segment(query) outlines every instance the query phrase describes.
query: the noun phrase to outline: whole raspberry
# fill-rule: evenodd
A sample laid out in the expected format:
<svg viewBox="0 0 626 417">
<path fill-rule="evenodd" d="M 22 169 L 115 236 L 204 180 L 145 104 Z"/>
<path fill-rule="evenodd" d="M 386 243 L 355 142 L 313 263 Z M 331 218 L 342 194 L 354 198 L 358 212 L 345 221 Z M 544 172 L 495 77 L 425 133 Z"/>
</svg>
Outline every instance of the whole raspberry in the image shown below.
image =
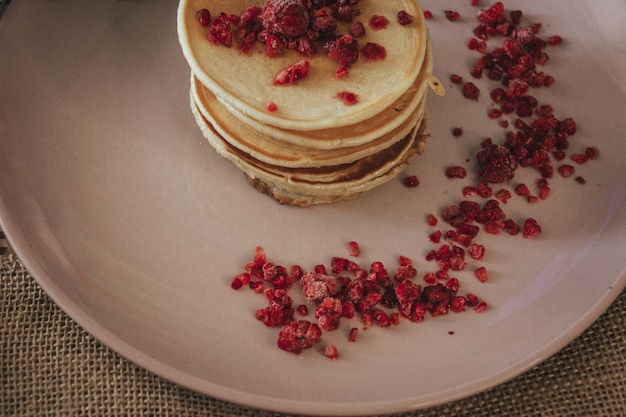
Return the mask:
<svg viewBox="0 0 626 417">
<path fill-rule="evenodd" d="M 295 38 L 301 35 L 307 30 L 309 22 L 309 16 L 306 8 L 300 0 L 266 0 L 261 15 L 261 19 L 264 26 L 270 32 L 283 35 L 290 38 Z"/>
</svg>

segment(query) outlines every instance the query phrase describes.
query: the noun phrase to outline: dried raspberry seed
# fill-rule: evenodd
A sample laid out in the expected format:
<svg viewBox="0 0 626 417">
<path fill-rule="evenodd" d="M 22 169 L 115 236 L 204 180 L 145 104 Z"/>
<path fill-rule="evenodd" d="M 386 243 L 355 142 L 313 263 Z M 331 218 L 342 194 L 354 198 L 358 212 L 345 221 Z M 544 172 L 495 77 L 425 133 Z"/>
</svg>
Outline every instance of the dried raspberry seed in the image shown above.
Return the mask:
<svg viewBox="0 0 626 417">
<path fill-rule="evenodd" d="M 452 129 L 452 135 L 455 137 L 459 137 L 463 135 L 463 129 L 459 127 Z"/>
<path fill-rule="evenodd" d="M 368 22 L 369 27 L 376 31 L 379 30 L 387 28 L 389 21 L 386 17 L 378 15 L 373 15 Z"/>
<path fill-rule="evenodd" d="M 410 176 L 408 176 L 404 178 L 404 185 L 409 188 L 413 188 L 419 186 L 420 183 L 418 177 L 414 175 Z"/>
<path fill-rule="evenodd" d="M 479 95 L 480 95 L 480 91 L 476 85 L 471 82 L 468 82 L 463 85 L 462 89 L 462 93 L 465 98 L 471 100 L 478 101 Z"/>
<path fill-rule="evenodd" d="M 578 175 L 575 179 L 576 182 L 580 184 L 581 184 L 581 185 L 586 183 L 586 181 L 583 177 L 579 176 Z"/>
<path fill-rule="evenodd" d="M 403 25 L 407 25 L 413 22 L 414 18 L 414 17 L 404 10 L 402 10 L 398 12 L 397 16 L 397 20 L 399 24 Z"/>
<path fill-rule="evenodd" d="M 354 93 L 352 93 L 347 91 L 343 91 L 338 93 L 337 93 L 336 97 L 341 100 L 342 100 L 344 104 L 350 106 L 354 105 L 358 103 L 358 96 Z"/>
</svg>

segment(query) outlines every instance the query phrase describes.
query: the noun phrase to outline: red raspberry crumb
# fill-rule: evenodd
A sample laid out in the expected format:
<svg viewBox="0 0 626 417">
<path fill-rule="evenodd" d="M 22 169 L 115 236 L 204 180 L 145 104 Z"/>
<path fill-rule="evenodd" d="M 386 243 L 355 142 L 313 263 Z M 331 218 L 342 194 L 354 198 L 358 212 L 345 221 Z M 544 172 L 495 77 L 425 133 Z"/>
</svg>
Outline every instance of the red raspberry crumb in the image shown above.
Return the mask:
<svg viewBox="0 0 626 417">
<path fill-rule="evenodd" d="M 478 101 L 479 95 L 480 95 L 480 91 L 477 86 L 473 83 L 472 82 L 468 82 L 463 85 L 462 89 L 462 93 L 465 98 L 471 100 Z"/>
<path fill-rule="evenodd" d="M 339 325 L 339 321 L 342 316 L 342 301 L 338 298 L 327 297 L 319 304 L 314 315 L 318 320 L 318 325 L 322 330 L 329 331 L 335 330 Z"/>
<path fill-rule="evenodd" d="M 475 275 L 478 279 L 480 281 L 484 283 L 485 282 L 488 280 L 488 277 L 486 268 L 481 266 L 474 271 Z"/>
<path fill-rule="evenodd" d="M 322 353 L 330 360 L 336 360 L 339 358 L 339 354 L 338 350 L 335 345 L 329 344 L 324 348 Z"/>
<path fill-rule="evenodd" d="M 305 60 L 303 60 L 291 65 L 286 69 L 282 71 L 275 77 L 274 81 L 274 85 L 279 85 L 294 84 L 308 75 L 308 71 L 310 63 Z"/>
<path fill-rule="evenodd" d="M 354 241 L 352 241 L 348 243 L 348 251 L 350 255 L 355 257 L 360 255 L 360 247 L 358 243 Z"/>
<path fill-rule="evenodd" d="M 279 348 L 296 354 L 302 352 L 302 350 L 310 348 L 321 341 L 321 337 L 322 331 L 318 325 L 305 320 L 300 320 L 298 321 L 293 321 L 282 326 L 279 333 L 277 343 Z"/>
<path fill-rule="evenodd" d="M 481 313 L 487 310 L 488 306 L 486 302 L 485 301 L 481 301 L 476 305 L 475 310 L 477 313 Z"/>
<path fill-rule="evenodd" d="M 536 220 L 532 218 L 527 218 L 523 226 L 523 236 L 526 238 L 533 238 L 541 233 L 541 228 L 537 221 Z"/>
<path fill-rule="evenodd" d="M 388 26 L 389 22 L 389 21 L 386 17 L 378 15 L 373 15 L 368 22 L 368 24 L 372 29 L 376 31 L 379 30 L 384 29 Z"/>
<path fill-rule="evenodd" d="M 276 103 L 272 101 L 269 101 L 267 104 L 267 111 L 270 112 L 276 112 L 278 109 L 278 107 Z"/>
<path fill-rule="evenodd" d="M 453 22 L 457 21 L 460 17 L 460 13 L 457 11 L 449 10 L 445 10 L 444 13 L 445 17 L 450 21 Z"/>
<path fill-rule="evenodd" d="M 445 172 L 446 177 L 452 179 L 458 178 L 460 179 L 465 178 L 467 173 L 465 168 L 464 168 L 460 166 L 455 166 L 451 167 L 448 167 Z"/>
<path fill-rule="evenodd" d="M 413 22 L 414 18 L 414 17 L 405 10 L 402 10 L 398 12 L 397 17 L 398 23 L 402 25 L 407 25 Z"/>
<path fill-rule="evenodd" d="M 384 60 L 387 54 L 386 49 L 382 45 L 375 43 L 371 42 L 367 42 L 363 48 L 362 47 L 362 52 L 365 58 L 369 61 L 373 61 Z"/>
<path fill-rule="evenodd" d="M 450 74 L 450 81 L 455 84 L 459 84 L 462 82 L 462 78 L 460 75 L 456 74 L 452 74 L 451 76 Z"/>
<path fill-rule="evenodd" d="M 335 295 L 337 291 L 337 278 L 320 273 L 314 272 L 308 272 L 303 275 L 301 279 L 304 295 L 307 301 L 312 302 L 319 302 L 328 297 Z"/>
<path fill-rule="evenodd" d="M 342 92 L 337 93 L 337 98 L 343 101 L 344 104 L 350 106 L 354 105 L 358 103 L 358 97 L 359 96 L 354 93 L 346 91 L 342 91 Z"/>
<path fill-rule="evenodd" d="M 294 38 L 303 34 L 307 29 L 309 22 L 309 15 L 307 9 L 300 0 L 266 0 L 261 15 L 261 20 L 265 28 L 270 32 L 281 34 L 287 37 Z"/>
<path fill-rule="evenodd" d="M 209 26 L 211 19 L 211 15 L 209 10 L 205 8 L 203 8 L 196 13 L 196 15 L 201 26 L 205 27 Z"/>
<path fill-rule="evenodd" d="M 410 176 L 408 176 L 404 178 L 404 185 L 409 188 L 414 188 L 418 186 L 419 186 L 420 183 L 418 177 L 414 175 Z"/>
<path fill-rule="evenodd" d="M 426 9 L 423 13 L 425 19 L 428 20 L 432 19 L 433 17 L 433 15 L 431 11 L 427 10 Z"/>
</svg>

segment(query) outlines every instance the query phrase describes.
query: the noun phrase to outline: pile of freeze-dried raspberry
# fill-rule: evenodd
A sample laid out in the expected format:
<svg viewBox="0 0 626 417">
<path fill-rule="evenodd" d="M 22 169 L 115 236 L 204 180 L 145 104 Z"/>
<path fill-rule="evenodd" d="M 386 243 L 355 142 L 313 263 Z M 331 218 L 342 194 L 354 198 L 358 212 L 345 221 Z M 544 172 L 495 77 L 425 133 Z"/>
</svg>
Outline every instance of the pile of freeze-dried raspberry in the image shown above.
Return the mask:
<svg viewBox="0 0 626 417">
<path fill-rule="evenodd" d="M 372 42 L 361 45 L 357 39 L 365 36 L 366 28 L 364 24 L 356 19 L 360 14 L 358 6 L 359 0 L 266 0 L 263 6 L 251 5 L 239 15 L 218 12 L 214 18 L 209 10 L 205 8 L 197 11 L 199 25 L 208 29 L 206 36 L 210 42 L 230 47 L 234 44 L 243 52 L 248 52 L 256 42 L 260 42 L 265 45 L 265 54 L 269 57 L 282 56 L 285 50 L 291 49 L 296 51 L 305 58 L 315 56 L 320 49 L 325 50 L 330 57 L 337 61 L 339 67 L 335 74 L 336 78 L 347 75 L 349 68 L 358 60 L 360 55 L 371 61 L 385 59 L 386 51 L 383 46 Z M 385 16 L 372 16 L 367 23 L 371 30 L 384 29 L 391 21 Z M 396 17 L 396 22 L 404 26 L 410 25 L 415 18 L 402 9 Z M 286 82 L 274 82 L 278 85 L 295 82 L 307 75 L 297 78 L 291 78 Z"/>
<path fill-rule="evenodd" d="M 323 332 L 340 331 L 342 322 L 349 322 L 343 328 L 346 333 L 346 341 L 355 342 L 360 328 L 365 331 L 373 326 L 384 328 L 399 325 L 402 319 L 412 322 L 421 322 L 429 315 L 433 317 L 444 315 L 449 312 L 460 313 L 471 307 L 478 312 L 486 311 L 487 304 L 472 293 L 461 295 L 459 279 L 449 276 L 449 271 L 461 271 L 467 264 L 464 250 L 452 243 L 443 244 L 436 252 L 437 271 L 423 273 L 420 280 L 418 272 L 411 259 L 403 256 L 398 257 L 398 265 L 390 273 L 381 262 L 376 261 L 365 267 L 345 257 L 332 257 L 329 267 L 319 264 L 306 273 L 298 264 L 289 269 L 269 262 L 262 247 L 257 247 L 254 259 L 244 266 L 242 273 L 232 278 L 231 287 L 237 290 L 247 288 L 265 296 L 267 306 L 256 310 L 255 317 L 267 326 L 279 329 L 277 343 L 280 349 L 296 353 L 321 343 Z M 330 359 L 336 359 L 340 356 L 336 346 L 326 345 L 319 350 Z M 480 260 L 484 255 L 484 247 L 473 244 L 468 252 L 473 259 Z M 351 256 L 356 257 L 360 255 L 359 243 L 350 242 L 347 249 Z M 485 267 L 478 267 L 476 277 L 484 282 L 486 278 Z M 297 291 L 306 304 L 294 305 L 293 291 Z"/>
</svg>

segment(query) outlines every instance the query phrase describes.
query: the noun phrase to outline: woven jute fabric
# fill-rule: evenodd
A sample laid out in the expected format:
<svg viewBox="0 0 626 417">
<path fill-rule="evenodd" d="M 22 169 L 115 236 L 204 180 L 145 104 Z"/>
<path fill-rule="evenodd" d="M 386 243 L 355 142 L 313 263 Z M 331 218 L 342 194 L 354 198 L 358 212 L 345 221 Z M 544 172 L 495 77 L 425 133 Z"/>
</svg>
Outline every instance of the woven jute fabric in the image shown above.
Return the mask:
<svg viewBox="0 0 626 417">
<path fill-rule="evenodd" d="M 197 416 L 282 416 L 276 413 L 247 408 L 196 393 L 161 378 L 125 360 L 86 332 L 54 304 L 10 250 L 2 247 L 1 264 L 0 317 L 0 416 L 174 416 L 178 417 Z M 585 332 L 562 350 L 537 367 L 510 381 L 488 391 L 457 401 L 430 409 L 415 411 L 399 415 L 416 417 L 571 416 L 626 416 L 626 291 L 624 291 L 606 312 Z"/>
</svg>

